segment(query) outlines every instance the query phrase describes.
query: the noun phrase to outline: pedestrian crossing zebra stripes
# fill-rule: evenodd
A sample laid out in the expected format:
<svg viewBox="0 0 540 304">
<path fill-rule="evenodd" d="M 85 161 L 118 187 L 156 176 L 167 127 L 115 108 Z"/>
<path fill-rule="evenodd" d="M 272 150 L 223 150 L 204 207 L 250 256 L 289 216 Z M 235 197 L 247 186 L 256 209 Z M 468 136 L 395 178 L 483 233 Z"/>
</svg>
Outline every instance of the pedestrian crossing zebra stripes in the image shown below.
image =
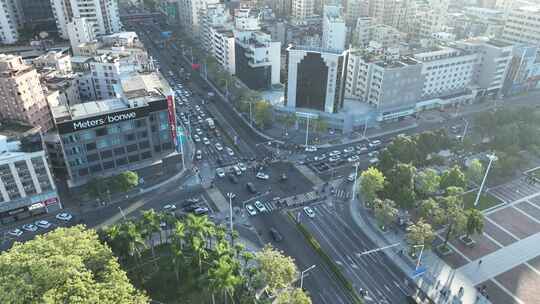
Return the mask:
<svg viewBox="0 0 540 304">
<path fill-rule="evenodd" d="M 340 199 L 348 199 L 352 196 L 351 195 L 350 191 L 347 191 L 343 189 L 340 189 L 336 190 L 335 196 Z"/>
</svg>

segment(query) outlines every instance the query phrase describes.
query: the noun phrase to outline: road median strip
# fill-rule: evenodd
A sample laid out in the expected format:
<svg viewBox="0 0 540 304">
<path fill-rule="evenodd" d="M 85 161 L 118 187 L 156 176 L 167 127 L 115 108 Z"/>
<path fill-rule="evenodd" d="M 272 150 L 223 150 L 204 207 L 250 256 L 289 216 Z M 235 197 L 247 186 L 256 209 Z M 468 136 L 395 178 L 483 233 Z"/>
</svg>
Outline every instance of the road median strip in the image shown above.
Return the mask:
<svg viewBox="0 0 540 304">
<path fill-rule="evenodd" d="M 353 287 L 350 281 L 347 279 L 338 266 L 332 259 L 322 248 L 320 244 L 313 236 L 301 223 L 297 223 L 293 216 L 290 212 L 287 212 L 289 219 L 295 223 L 297 228 L 302 234 L 313 249 L 322 259 L 335 276 L 337 279 L 350 294 L 352 299 L 355 304 L 363 304 L 364 302 L 357 293 Z"/>
</svg>

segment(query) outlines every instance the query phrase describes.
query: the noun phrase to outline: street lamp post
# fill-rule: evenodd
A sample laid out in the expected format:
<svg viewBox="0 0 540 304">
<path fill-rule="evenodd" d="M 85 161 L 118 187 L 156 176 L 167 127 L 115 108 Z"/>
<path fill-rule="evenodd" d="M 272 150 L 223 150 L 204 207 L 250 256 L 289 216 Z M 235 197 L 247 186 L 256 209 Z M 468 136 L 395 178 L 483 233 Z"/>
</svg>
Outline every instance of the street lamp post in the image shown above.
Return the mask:
<svg viewBox="0 0 540 304">
<path fill-rule="evenodd" d="M 497 159 L 497 157 L 493 154 L 488 154 L 487 157 L 489 158 L 489 162 L 484 176 L 481 184 L 476 197 L 474 204 L 475 208 L 478 205 L 479 199 L 484 186 L 489 172 L 493 161 Z"/>
<path fill-rule="evenodd" d="M 310 116 L 308 114 L 307 116 L 306 131 L 306 135 L 305 146 L 308 147 L 309 130 L 309 120 Z"/>
<path fill-rule="evenodd" d="M 229 221 L 230 227 L 231 239 L 232 241 L 233 227 L 233 218 L 232 203 L 232 199 L 234 196 L 235 195 L 231 192 L 229 192 L 228 191 L 227 196 L 229 199 L 230 218 Z"/>
<path fill-rule="evenodd" d="M 354 201 L 355 196 L 356 192 L 357 182 L 358 174 L 359 164 L 361 163 L 357 162 L 355 164 L 355 168 L 354 183 L 353 183 L 351 199 L 352 200 Z"/>
<path fill-rule="evenodd" d="M 423 252 L 425 245 L 423 244 L 419 244 L 421 245 L 417 245 L 411 246 L 414 248 L 421 247 L 420 254 L 419 254 L 417 263 L 415 269 L 415 271 L 418 270 L 418 269 L 420 265 Z"/>
<path fill-rule="evenodd" d="M 250 125 L 253 126 L 252 108 L 252 102 L 250 101 L 248 102 L 249 106 L 249 113 L 250 121 Z"/>
<path fill-rule="evenodd" d="M 317 266 L 315 264 L 311 266 L 301 272 L 300 287 L 300 289 L 303 289 L 303 282 L 304 274 L 312 270 Z"/>
<path fill-rule="evenodd" d="M 465 125 L 463 133 L 461 138 L 461 142 L 463 142 L 464 139 L 468 130 L 469 122 L 469 121 L 464 118 L 462 119 L 465 121 Z"/>
</svg>

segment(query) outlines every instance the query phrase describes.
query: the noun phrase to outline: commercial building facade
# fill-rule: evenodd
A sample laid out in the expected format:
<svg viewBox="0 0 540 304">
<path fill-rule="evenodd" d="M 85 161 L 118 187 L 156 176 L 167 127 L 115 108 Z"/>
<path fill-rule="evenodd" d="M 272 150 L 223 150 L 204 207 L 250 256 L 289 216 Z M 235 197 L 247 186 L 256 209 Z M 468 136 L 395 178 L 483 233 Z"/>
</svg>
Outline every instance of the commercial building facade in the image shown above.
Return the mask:
<svg viewBox="0 0 540 304">
<path fill-rule="evenodd" d="M 511 10 L 506 19 L 501 39 L 506 42 L 514 44 L 524 44 L 532 46 L 540 46 L 540 5 L 535 6 L 529 6 L 521 7 Z"/>
<path fill-rule="evenodd" d="M 341 13 L 341 7 L 337 6 L 328 6 L 324 6 L 323 15 L 322 48 L 327 49 L 344 50 L 347 36 L 347 28 L 344 20 Z"/>
</svg>

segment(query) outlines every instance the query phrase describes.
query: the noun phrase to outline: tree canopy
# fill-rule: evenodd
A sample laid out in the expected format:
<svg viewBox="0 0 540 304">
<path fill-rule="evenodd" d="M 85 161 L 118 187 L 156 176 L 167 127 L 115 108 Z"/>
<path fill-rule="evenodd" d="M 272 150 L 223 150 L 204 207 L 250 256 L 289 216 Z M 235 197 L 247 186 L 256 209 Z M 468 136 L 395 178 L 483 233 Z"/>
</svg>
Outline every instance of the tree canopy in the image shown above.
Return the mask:
<svg viewBox="0 0 540 304">
<path fill-rule="evenodd" d="M 128 304 L 139 303 L 147 303 L 148 299 L 144 294 L 133 287 L 109 248 L 100 242 L 95 231 L 85 229 L 83 225 L 69 228 L 60 228 L 24 243 L 15 243 L 13 247 L 0 255 L 0 303 L 109 303 L 113 304 L 122 303 Z"/>
<path fill-rule="evenodd" d="M 360 185 L 359 189 L 365 201 L 369 203 L 373 202 L 377 196 L 377 192 L 381 191 L 384 187 L 385 180 L 385 176 L 377 168 L 371 167 L 366 170 L 362 172 L 361 177 L 359 181 Z"/>
</svg>

